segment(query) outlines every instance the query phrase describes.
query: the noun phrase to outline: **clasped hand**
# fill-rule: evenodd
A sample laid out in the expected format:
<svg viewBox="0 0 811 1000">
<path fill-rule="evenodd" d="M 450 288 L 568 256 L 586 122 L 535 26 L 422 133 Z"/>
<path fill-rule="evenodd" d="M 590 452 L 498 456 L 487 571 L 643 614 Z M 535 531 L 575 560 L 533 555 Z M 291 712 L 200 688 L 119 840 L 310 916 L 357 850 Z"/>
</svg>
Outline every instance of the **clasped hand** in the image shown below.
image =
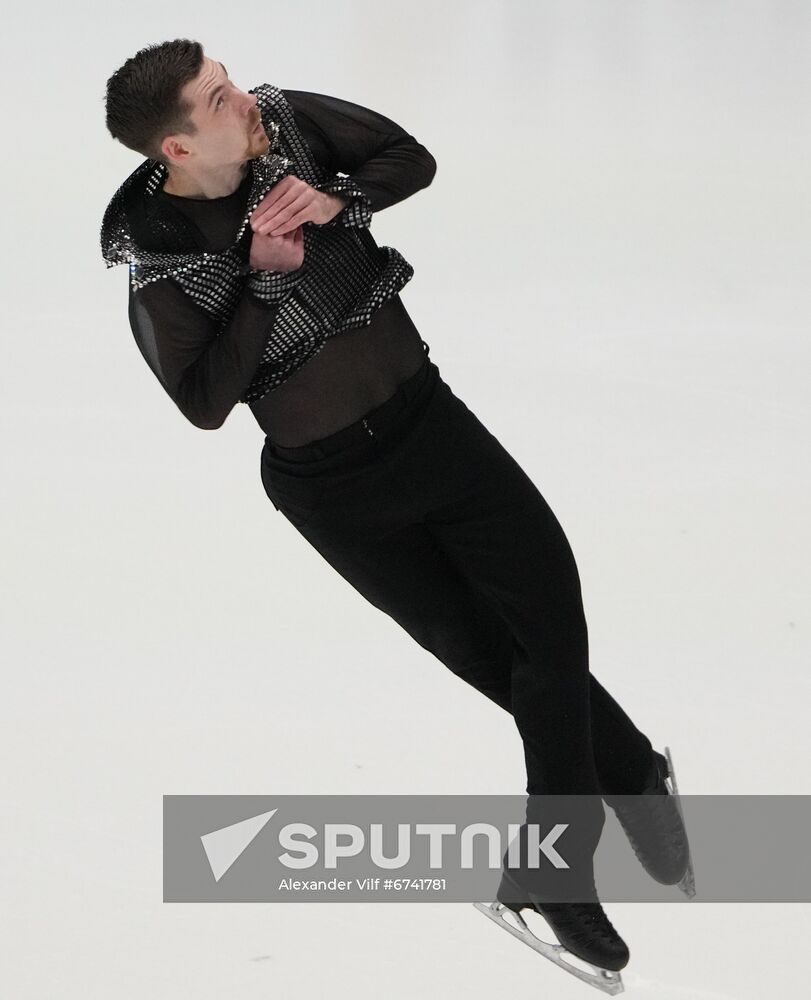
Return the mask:
<svg viewBox="0 0 811 1000">
<path fill-rule="evenodd" d="M 250 263 L 252 268 L 286 272 L 296 270 L 302 266 L 304 257 L 304 242 L 302 224 L 308 222 L 323 224 L 330 221 L 345 207 L 346 199 L 341 196 L 318 191 L 299 178 L 289 174 L 275 185 L 254 210 L 250 222 L 253 233 L 251 240 Z"/>
<path fill-rule="evenodd" d="M 319 191 L 295 175 L 287 175 L 272 188 L 252 213 L 250 223 L 255 234 L 280 236 L 293 231 L 305 222 L 312 222 L 321 226 L 334 218 L 345 206 L 348 200 L 341 196 Z"/>
</svg>

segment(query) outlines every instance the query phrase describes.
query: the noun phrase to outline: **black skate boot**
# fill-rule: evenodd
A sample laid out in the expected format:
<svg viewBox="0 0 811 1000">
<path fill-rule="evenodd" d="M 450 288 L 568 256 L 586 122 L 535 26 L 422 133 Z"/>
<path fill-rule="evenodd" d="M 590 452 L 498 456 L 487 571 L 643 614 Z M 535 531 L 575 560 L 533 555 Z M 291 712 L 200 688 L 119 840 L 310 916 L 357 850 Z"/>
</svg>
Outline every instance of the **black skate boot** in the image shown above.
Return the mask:
<svg viewBox="0 0 811 1000">
<path fill-rule="evenodd" d="M 547 902 L 531 889 L 522 888 L 508 873 L 504 871 L 497 895 L 498 901 L 516 913 L 525 907 L 536 910 L 548 923 L 561 944 L 575 956 L 592 965 L 602 969 L 618 971 L 626 966 L 630 956 L 628 947 L 616 931 L 602 908 L 593 883 L 593 899 L 588 902 Z"/>
<path fill-rule="evenodd" d="M 604 800 L 614 811 L 627 836 L 638 859 L 650 876 L 662 885 L 678 884 L 688 897 L 695 894 L 688 842 L 679 803 L 668 747 L 668 757 L 654 751 L 654 760 L 643 791 L 633 795 L 605 795 Z M 667 786 L 668 777 L 672 783 L 672 792 Z"/>
<path fill-rule="evenodd" d="M 526 811 L 526 819 L 504 855 L 500 881 L 493 902 L 488 904 L 476 902 L 474 906 L 511 934 L 573 976 L 611 995 L 622 992 L 624 988 L 619 972 L 629 962 L 629 951 L 602 909 L 595 885 L 593 857 L 605 819 L 604 805 L 600 795 L 530 795 Z M 527 924 L 521 913 L 522 909 L 532 911 L 544 919 L 557 941 L 544 940 L 533 931 L 534 916 Z M 553 846 L 565 863 L 561 865 L 543 849 L 554 832 Z"/>
<path fill-rule="evenodd" d="M 526 944 L 575 977 L 610 995 L 614 995 L 625 991 L 619 971 L 629 962 L 629 950 L 608 919 L 601 906 L 592 880 L 589 895 L 593 896 L 592 902 L 547 902 L 530 889 L 520 885 L 505 871 L 502 876 L 496 900 L 490 904 L 474 902 L 474 906 Z M 535 935 L 520 914 L 523 908 L 534 910 L 542 916 L 560 943 L 547 942 Z M 568 954 L 591 967 L 590 972 L 564 957 Z"/>
</svg>

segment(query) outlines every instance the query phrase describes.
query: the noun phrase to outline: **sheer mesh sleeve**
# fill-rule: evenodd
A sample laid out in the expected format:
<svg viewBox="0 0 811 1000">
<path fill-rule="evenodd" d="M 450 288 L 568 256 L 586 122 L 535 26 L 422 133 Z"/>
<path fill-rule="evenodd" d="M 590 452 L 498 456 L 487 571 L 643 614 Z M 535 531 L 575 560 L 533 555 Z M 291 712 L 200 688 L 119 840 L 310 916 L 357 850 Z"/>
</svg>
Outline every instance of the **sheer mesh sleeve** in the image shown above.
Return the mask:
<svg viewBox="0 0 811 1000">
<path fill-rule="evenodd" d="M 164 389 L 191 423 L 202 429 L 219 429 L 253 378 L 270 335 L 279 304 L 259 299 L 247 286 L 228 324 L 220 332 L 213 318 L 169 277 L 149 283 L 136 291 L 129 285 L 129 320 L 138 347 Z"/>
<path fill-rule="evenodd" d="M 431 183 L 436 171 L 436 162 L 431 153 L 400 125 L 379 113 L 349 101 L 317 93 L 284 89 L 283 93 L 292 107 L 298 124 L 319 164 L 334 176 L 316 187 L 323 191 L 345 195 L 350 199 L 346 207 L 331 222 L 347 226 L 368 227 L 372 214 L 398 203 Z M 339 172 L 349 175 L 341 178 Z"/>
</svg>

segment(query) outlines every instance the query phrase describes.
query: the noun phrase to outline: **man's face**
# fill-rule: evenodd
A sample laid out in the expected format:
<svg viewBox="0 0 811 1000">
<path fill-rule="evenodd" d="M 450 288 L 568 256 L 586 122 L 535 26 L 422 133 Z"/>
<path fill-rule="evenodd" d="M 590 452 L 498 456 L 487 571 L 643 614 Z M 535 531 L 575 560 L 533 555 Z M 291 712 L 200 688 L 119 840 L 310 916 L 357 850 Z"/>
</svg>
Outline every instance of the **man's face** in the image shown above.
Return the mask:
<svg viewBox="0 0 811 1000">
<path fill-rule="evenodd" d="M 256 96 L 240 89 L 230 80 L 223 64 L 204 55 L 204 63 L 199 75 L 183 87 L 182 96 L 193 104 L 191 116 L 199 131 L 193 137 L 180 132 L 163 139 L 162 148 L 171 161 L 185 168 L 193 164 L 211 169 L 243 163 L 267 152 L 269 141 L 262 127 Z"/>
</svg>

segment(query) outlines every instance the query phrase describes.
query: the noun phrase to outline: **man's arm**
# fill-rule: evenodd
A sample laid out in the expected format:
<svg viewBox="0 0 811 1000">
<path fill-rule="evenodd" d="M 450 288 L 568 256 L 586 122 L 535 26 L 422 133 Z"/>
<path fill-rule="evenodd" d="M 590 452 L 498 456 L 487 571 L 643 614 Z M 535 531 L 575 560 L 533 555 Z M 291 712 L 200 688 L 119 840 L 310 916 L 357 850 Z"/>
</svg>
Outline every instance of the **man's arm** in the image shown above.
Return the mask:
<svg viewBox="0 0 811 1000">
<path fill-rule="evenodd" d="M 229 322 L 220 333 L 214 319 L 169 277 L 148 283 L 136 291 L 129 290 L 129 315 L 131 327 L 141 353 L 167 392 L 187 419 L 201 429 L 218 429 L 251 383 L 269 338 L 280 302 L 273 302 L 268 292 L 275 274 L 263 272 L 256 276 L 265 282 L 260 299 L 247 284 Z M 278 275 L 280 280 L 289 282 L 296 271 Z"/>
<path fill-rule="evenodd" d="M 316 186 L 319 190 L 346 195 L 350 200 L 345 209 L 331 223 L 363 227 L 369 225 L 372 214 L 394 205 L 429 185 L 435 176 L 437 164 L 431 153 L 401 126 L 381 114 L 355 103 L 318 93 L 284 89 L 283 93 L 292 107 L 297 123 L 320 166 L 333 175 L 326 183 Z M 349 174 L 344 178 L 337 176 L 338 172 Z"/>
</svg>

